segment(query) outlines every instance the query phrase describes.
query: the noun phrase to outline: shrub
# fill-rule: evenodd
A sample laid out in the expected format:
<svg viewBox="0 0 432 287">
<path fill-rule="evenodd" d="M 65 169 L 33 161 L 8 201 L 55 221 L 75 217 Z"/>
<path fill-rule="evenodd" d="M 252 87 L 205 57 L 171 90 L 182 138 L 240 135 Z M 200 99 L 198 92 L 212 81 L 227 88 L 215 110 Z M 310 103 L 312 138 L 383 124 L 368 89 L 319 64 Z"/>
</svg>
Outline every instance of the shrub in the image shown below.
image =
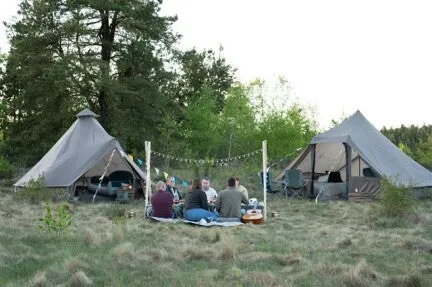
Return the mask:
<svg viewBox="0 0 432 287">
<path fill-rule="evenodd" d="M 56 207 L 54 213 L 50 204 L 46 203 L 45 209 L 46 213 L 45 218 L 39 218 L 40 223 L 37 227 L 40 229 L 50 231 L 59 232 L 68 231 L 72 223 L 72 216 L 69 206 L 65 203 L 61 204 Z"/>
<path fill-rule="evenodd" d="M 21 200 L 27 200 L 33 203 L 37 203 L 41 201 L 52 200 L 54 196 L 53 190 L 48 189 L 45 185 L 45 181 L 44 177 L 40 177 L 37 179 L 33 179 L 29 180 L 28 185 L 24 188 L 22 188 L 14 194 L 14 199 Z"/>
<path fill-rule="evenodd" d="M 6 159 L 1 156 L 0 157 L 0 178 L 6 178 L 11 177 L 13 176 L 14 168 Z"/>
<path fill-rule="evenodd" d="M 412 193 L 412 188 L 410 187 L 399 185 L 395 185 L 392 180 L 388 178 L 384 178 L 381 182 L 380 192 L 381 196 L 381 200 L 380 202 L 382 210 L 386 215 L 391 216 L 404 216 L 412 210 L 414 203 Z"/>
</svg>

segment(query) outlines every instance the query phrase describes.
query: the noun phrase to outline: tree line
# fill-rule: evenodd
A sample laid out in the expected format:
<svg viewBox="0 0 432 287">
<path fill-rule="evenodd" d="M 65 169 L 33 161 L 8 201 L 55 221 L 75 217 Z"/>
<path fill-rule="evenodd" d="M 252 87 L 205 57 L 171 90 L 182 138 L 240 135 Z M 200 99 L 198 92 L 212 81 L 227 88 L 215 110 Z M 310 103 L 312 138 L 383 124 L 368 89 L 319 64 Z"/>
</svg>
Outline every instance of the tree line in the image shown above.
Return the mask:
<svg viewBox="0 0 432 287">
<path fill-rule="evenodd" d="M 407 127 L 403 125 L 398 128 L 389 128 L 391 129 L 383 128 L 381 131 L 386 137 L 396 145 L 404 152 L 409 156 L 428 169 L 432 171 L 432 125 L 424 125 L 420 127 L 413 125 Z"/>
<path fill-rule="evenodd" d="M 144 141 L 151 141 L 154 148 L 159 152 L 192 158 L 225 158 L 247 153 L 260 148 L 262 139 L 268 141 L 270 160 L 286 157 L 298 148 L 306 145 L 317 130 L 313 112 L 309 107 L 301 105 L 291 94 L 289 84 L 282 78 L 269 89 L 269 84 L 258 80 L 249 84 L 240 83 L 235 76 L 236 69 L 224 58 L 222 47 L 218 50 L 178 49 L 181 35 L 172 30 L 177 16 L 161 16 L 162 1 L 152 0 L 21 0 L 17 18 L 6 24 L 11 51 L 0 56 L 0 153 L 15 165 L 28 166 L 35 164 L 52 146 L 74 121 L 77 113 L 87 107 L 99 115 L 99 121 L 108 132 L 119 140 L 122 145 L 129 153 L 144 154 Z M 272 101 L 269 92 L 277 96 Z"/>
</svg>

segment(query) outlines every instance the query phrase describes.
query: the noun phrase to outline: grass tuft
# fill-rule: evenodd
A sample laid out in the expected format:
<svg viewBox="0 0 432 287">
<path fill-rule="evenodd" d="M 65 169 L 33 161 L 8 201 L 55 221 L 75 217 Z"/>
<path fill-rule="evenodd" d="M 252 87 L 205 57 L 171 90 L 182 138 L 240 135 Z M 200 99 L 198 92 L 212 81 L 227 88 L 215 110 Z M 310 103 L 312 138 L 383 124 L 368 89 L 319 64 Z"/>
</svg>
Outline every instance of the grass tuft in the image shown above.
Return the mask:
<svg viewBox="0 0 432 287">
<path fill-rule="evenodd" d="M 237 245 L 235 241 L 230 241 L 226 240 L 221 244 L 223 244 L 219 254 L 219 258 L 223 260 L 236 259 Z"/>
<path fill-rule="evenodd" d="M 133 244 L 129 242 L 126 242 L 114 248 L 113 254 L 117 257 L 115 258 L 121 259 L 121 261 L 126 260 L 132 260 L 134 257 L 135 252 Z"/>
<path fill-rule="evenodd" d="M 49 282 L 47 278 L 46 273 L 45 271 L 38 271 L 30 281 L 29 284 L 29 286 L 36 287 L 41 287 L 50 286 Z"/>
<path fill-rule="evenodd" d="M 245 281 L 247 287 L 249 285 L 256 286 L 282 286 L 279 279 L 278 278 L 275 274 L 269 271 L 261 272 L 263 271 L 257 271 L 255 272 L 249 272 L 248 271 L 247 276 L 242 277 L 243 281 Z"/>
<path fill-rule="evenodd" d="M 296 265 L 300 263 L 302 259 L 299 254 L 293 253 L 289 253 L 291 254 L 274 255 L 273 258 L 274 262 L 275 262 L 281 266 L 285 266 Z"/>
<path fill-rule="evenodd" d="M 102 245 L 103 240 L 101 236 L 93 230 L 89 229 L 86 229 L 84 233 L 84 242 L 89 245 L 94 246 L 99 246 L 101 243 Z"/>
<path fill-rule="evenodd" d="M 68 258 L 64 263 L 63 265 L 65 268 L 66 269 L 72 273 L 74 273 L 82 269 L 86 269 L 89 267 L 78 259 L 79 258 L 71 257 L 73 258 Z"/>
<path fill-rule="evenodd" d="M 72 275 L 70 279 L 71 285 L 71 286 L 75 287 L 82 286 L 89 286 L 93 285 L 93 281 L 82 271 L 78 271 Z"/>
<path fill-rule="evenodd" d="M 338 247 L 341 248 L 347 248 L 352 245 L 352 242 L 350 238 L 345 238 L 345 239 L 338 243 Z"/>
<path fill-rule="evenodd" d="M 186 248 L 183 254 L 183 255 L 185 259 L 200 260 L 210 260 L 214 258 L 215 257 L 215 253 L 213 249 L 203 248 L 205 249 L 197 248 L 188 248 L 190 247 Z"/>
<path fill-rule="evenodd" d="M 407 276 L 402 276 L 392 277 L 388 279 L 387 286 L 398 287 L 415 287 L 430 286 L 425 282 L 423 283 L 421 278 L 416 274 L 411 274 Z"/>
<path fill-rule="evenodd" d="M 372 286 L 377 284 L 373 283 L 378 279 L 378 276 L 376 272 L 368 265 L 364 259 L 361 259 L 359 263 L 355 266 L 354 267 L 349 269 L 347 273 L 344 275 L 344 279 L 343 281 L 346 285 L 347 286 L 353 286 L 351 287 L 360 286 Z"/>
</svg>

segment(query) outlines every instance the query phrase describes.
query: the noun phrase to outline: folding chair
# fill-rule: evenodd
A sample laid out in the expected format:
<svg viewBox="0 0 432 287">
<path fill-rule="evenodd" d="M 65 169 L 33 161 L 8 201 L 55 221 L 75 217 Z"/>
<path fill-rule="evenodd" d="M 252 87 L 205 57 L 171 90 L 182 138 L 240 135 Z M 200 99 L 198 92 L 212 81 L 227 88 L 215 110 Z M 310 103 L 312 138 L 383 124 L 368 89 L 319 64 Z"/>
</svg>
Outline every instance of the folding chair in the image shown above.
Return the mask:
<svg viewBox="0 0 432 287">
<path fill-rule="evenodd" d="M 272 178 L 270 173 L 268 171 L 266 174 L 266 191 L 269 193 L 274 193 L 278 192 L 277 190 L 273 190 L 271 182 L 272 182 Z M 263 172 L 260 172 L 260 181 L 261 189 L 263 189 Z"/>
<path fill-rule="evenodd" d="M 303 188 L 305 188 L 307 183 L 303 178 L 303 174 L 301 170 L 297 169 L 292 169 L 294 170 L 286 170 L 285 173 L 285 181 L 283 193 L 289 197 L 293 198 L 296 197 L 303 196 Z"/>
<path fill-rule="evenodd" d="M 118 188 L 117 193 L 116 201 L 121 204 L 126 203 L 128 203 L 130 199 L 129 196 L 129 192 L 124 190 L 119 189 Z"/>
</svg>

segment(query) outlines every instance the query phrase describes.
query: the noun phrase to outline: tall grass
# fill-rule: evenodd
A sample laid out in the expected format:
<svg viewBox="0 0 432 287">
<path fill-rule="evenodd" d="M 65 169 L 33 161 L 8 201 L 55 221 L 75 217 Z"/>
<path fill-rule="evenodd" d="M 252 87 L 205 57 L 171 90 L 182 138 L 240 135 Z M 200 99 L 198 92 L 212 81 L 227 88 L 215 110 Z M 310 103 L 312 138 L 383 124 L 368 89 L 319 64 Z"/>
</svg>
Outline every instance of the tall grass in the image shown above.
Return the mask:
<svg viewBox="0 0 432 287">
<path fill-rule="evenodd" d="M 267 220 L 264 225 L 247 225 L 231 228 L 207 228 L 181 223 L 156 223 L 144 218 L 142 203 L 127 205 L 127 210 L 134 211 L 137 216 L 121 224 L 115 223 L 115 219 L 123 215 L 126 210 L 110 203 L 90 204 L 78 203 L 73 206 L 73 222 L 68 233 L 49 233 L 37 228 L 39 218 L 45 215 L 44 204 L 33 204 L 14 200 L 9 192 L 3 191 L 0 196 L 0 286 L 236 286 L 432 286 L 432 201 L 415 202 L 415 214 L 405 218 L 407 224 L 399 225 L 400 217 L 383 217 L 379 210 L 379 203 L 323 202 L 316 204 L 312 201 L 280 198 L 270 193 L 268 203 L 269 211 L 276 211 L 279 216 Z"/>
</svg>

